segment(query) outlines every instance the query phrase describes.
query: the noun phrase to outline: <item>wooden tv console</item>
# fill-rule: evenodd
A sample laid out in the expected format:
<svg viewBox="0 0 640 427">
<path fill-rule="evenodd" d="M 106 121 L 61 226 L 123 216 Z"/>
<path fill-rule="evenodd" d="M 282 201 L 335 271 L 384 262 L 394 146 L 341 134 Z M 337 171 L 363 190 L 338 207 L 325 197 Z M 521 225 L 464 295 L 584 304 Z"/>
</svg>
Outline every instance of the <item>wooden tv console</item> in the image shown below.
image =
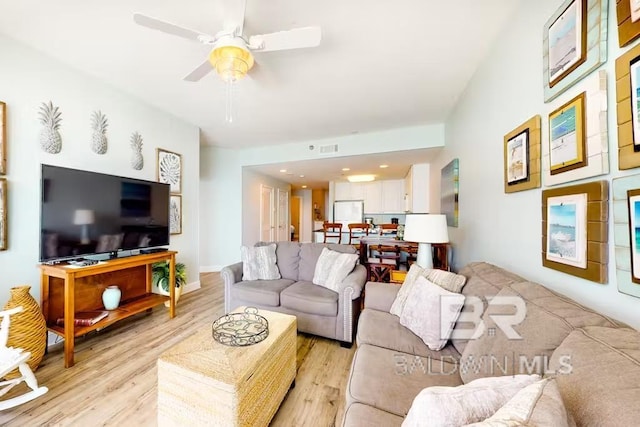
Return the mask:
<svg viewBox="0 0 640 427">
<path fill-rule="evenodd" d="M 41 272 L 41 305 L 48 329 L 64 338 L 64 363 L 66 368 L 74 366 L 74 338 L 94 330 L 103 328 L 116 322 L 170 301 L 169 316 L 175 318 L 175 286 L 170 286 L 170 297 L 152 293 L 152 264 L 163 261 L 170 261 L 170 283 L 174 283 L 176 251 L 164 251 L 149 254 L 137 255 L 107 260 L 91 266 L 75 267 L 68 264 L 49 265 L 45 264 L 39 265 Z M 74 316 L 77 311 L 103 310 L 102 293 L 108 285 L 117 285 L 122 293 L 119 308 L 110 311 L 107 317 L 90 326 L 74 326 Z M 56 319 L 64 317 L 64 326 L 57 326 Z"/>
</svg>

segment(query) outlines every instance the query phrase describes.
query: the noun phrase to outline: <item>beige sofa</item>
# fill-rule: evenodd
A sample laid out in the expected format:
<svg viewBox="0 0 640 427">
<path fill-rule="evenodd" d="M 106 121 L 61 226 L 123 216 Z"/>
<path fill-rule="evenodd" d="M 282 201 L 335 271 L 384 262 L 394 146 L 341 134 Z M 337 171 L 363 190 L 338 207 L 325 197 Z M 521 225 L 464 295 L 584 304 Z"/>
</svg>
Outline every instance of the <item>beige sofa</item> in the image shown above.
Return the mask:
<svg viewBox="0 0 640 427">
<path fill-rule="evenodd" d="M 366 268 L 358 263 L 353 270 L 342 282 L 339 293 L 312 283 L 317 261 L 324 247 L 346 253 L 356 253 L 354 247 L 349 245 L 315 243 L 277 242 L 276 252 L 277 264 L 282 278 L 277 280 L 264 280 L 242 281 L 243 271 L 242 262 L 225 267 L 220 271 L 225 285 L 225 311 L 228 312 L 239 306 L 248 306 L 295 315 L 297 319 L 298 330 L 316 335 L 338 340 L 342 346 L 348 347 L 352 345 L 357 321 L 361 307 L 361 292 L 366 281 Z"/>
<path fill-rule="evenodd" d="M 343 426 L 400 426 L 409 410 L 414 398 L 423 388 L 433 386 L 458 386 L 480 377 L 529 373 L 554 376 L 566 407 L 578 426 L 640 426 L 640 333 L 542 286 L 487 263 L 470 263 L 459 273 L 468 278 L 462 293 L 466 296 L 477 296 L 485 301 L 483 318 L 487 328 L 479 339 L 453 341 L 440 351 L 432 351 L 415 335 L 401 325 L 398 317 L 388 312 L 400 287 L 391 284 L 368 282 L 366 286 L 365 307 L 360 317 L 356 340 L 358 347 L 354 357 L 346 392 L 347 405 Z M 514 313 L 515 309 L 506 305 L 486 304 L 486 297 L 496 296 L 520 296 L 525 301 L 526 317 L 514 328 L 523 338 L 519 340 L 509 340 L 506 335 L 496 331 L 496 325 L 490 315 Z M 453 330 L 469 329 L 469 323 L 458 322 Z M 464 310 L 469 311 L 471 306 L 465 302 Z"/>
</svg>

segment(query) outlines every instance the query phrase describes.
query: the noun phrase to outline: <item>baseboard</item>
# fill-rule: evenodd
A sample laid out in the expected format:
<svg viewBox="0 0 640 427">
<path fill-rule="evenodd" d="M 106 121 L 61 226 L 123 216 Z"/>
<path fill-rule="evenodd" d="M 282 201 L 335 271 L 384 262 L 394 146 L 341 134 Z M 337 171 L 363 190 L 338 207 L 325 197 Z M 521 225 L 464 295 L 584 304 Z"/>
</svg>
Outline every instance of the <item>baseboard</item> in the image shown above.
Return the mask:
<svg viewBox="0 0 640 427">
<path fill-rule="evenodd" d="M 199 280 L 194 282 L 186 284 L 183 290 L 183 293 L 188 293 L 197 290 L 201 288 L 201 284 Z"/>
<path fill-rule="evenodd" d="M 223 266 L 213 265 L 215 266 L 201 266 L 199 272 L 202 273 L 219 272 L 222 270 Z"/>
</svg>

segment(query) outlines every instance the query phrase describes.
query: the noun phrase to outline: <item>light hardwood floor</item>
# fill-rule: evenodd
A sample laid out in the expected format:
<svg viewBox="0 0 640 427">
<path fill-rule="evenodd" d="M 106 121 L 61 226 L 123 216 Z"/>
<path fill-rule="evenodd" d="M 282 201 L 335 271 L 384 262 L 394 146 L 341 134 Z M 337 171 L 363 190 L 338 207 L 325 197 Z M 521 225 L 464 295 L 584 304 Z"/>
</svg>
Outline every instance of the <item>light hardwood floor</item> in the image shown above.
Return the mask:
<svg viewBox="0 0 640 427">
<path fill-rule="evenodd" d="M 62 346 L 51 349 L 36 372 L 39 383 L 48 387 L 49 392 L 36 400 L 0 413 L 0 426 L 37 426 L 46 425 L 79 426 L 114 425 L 125 426 L 156 426 L 157 396 L 157 356 L 205 325 L 209 325 L 223 313 L 223 283 L 218 273 L 201 274 L 201 289 L 182 296 L 177 307 L 178 316 L 170 321 L 167 308 L 157 307 L 149 314 L 142 314 L 76 340 L 75 367 L 64 369 Z M 355 349 L 343 349 L 335 341 L 298 333 L 297 368 L 296 386 L 288 394 L 272 422 L 271 426 L 341 426 L 345 400 L 344 392 L 351 363 Z M 20 389 L 11 392 L 11 396 L 26 391 L 26 387 L 20 384 Z"/>
</svg>

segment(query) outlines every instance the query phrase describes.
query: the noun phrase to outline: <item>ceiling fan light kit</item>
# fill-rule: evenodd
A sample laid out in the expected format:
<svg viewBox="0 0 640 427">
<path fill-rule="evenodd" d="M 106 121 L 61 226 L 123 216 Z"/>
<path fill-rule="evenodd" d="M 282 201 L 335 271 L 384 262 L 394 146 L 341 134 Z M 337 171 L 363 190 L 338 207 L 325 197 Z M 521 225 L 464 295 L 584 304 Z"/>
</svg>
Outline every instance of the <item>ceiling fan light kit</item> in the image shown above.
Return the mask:
<svg viewBox="0 0 640 427">
<path fill-rule="evenodd" d="M 250 52 L 243 46 L 236 42 L 233 42 L 216 47 L 209 53 L 209 61 L 220 77 L 225 82 L 241 80 L 254 65 L 254 59 Z"/>
</svg>

